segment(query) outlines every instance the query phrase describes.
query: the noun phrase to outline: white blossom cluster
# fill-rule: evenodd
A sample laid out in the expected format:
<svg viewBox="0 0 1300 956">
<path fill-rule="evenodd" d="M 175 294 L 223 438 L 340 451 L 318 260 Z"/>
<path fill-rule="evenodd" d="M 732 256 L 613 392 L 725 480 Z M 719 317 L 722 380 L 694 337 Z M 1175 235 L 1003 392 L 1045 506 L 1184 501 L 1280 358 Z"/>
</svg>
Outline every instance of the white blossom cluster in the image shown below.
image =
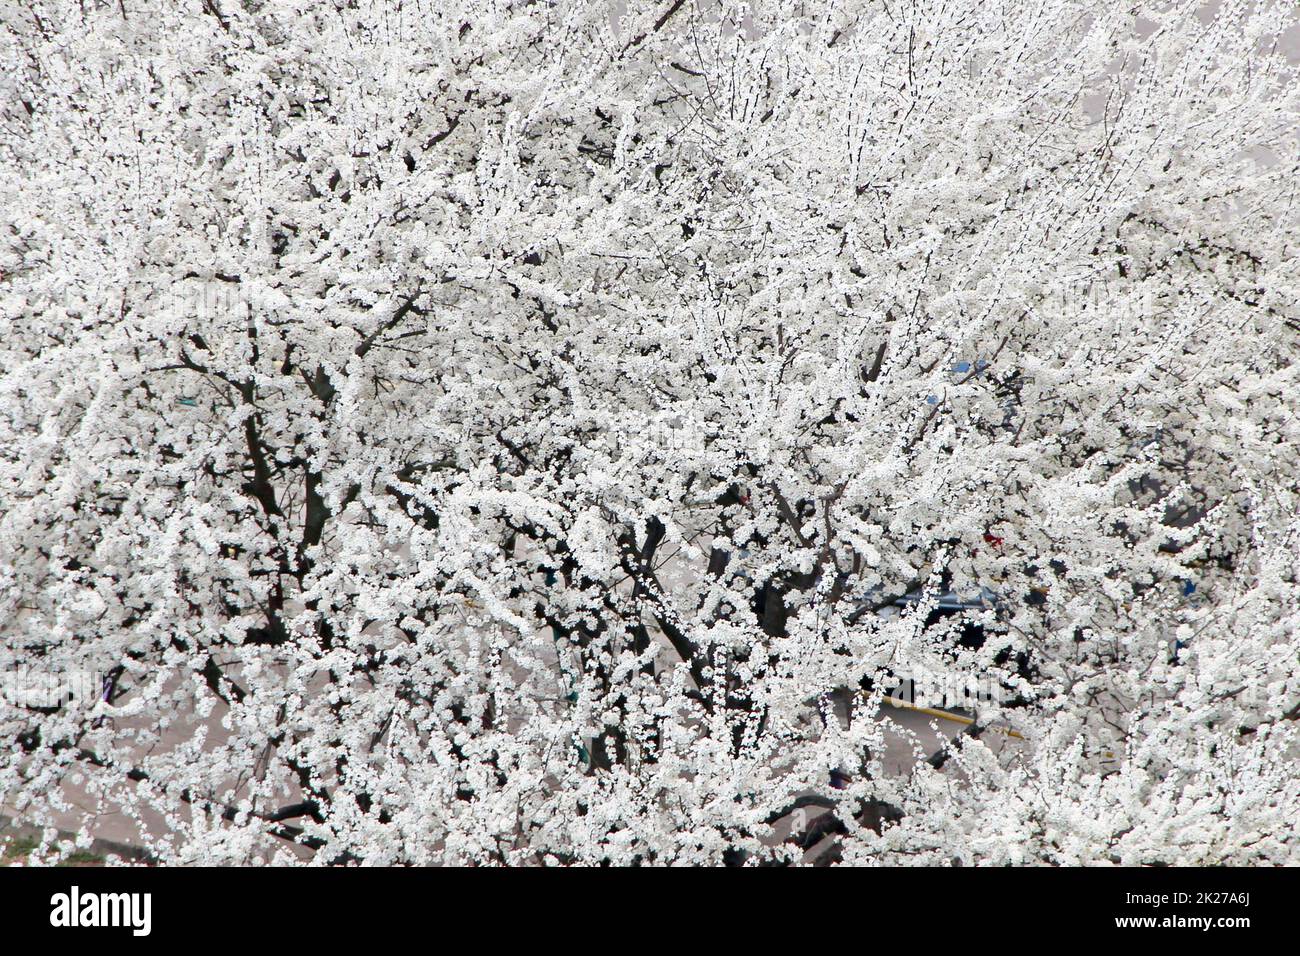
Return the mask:
<svg viewBox="0 0 1300 956">
<path fill-rule="evenodd" d="M 32 0 L 0 10 L 0 660 L 5 674 L 101 674 L 91 693 L 0 696 L 0 803 L 25 820 L 92 832 L 102 814 L 125 815 L 160 861 L 465 864 L 1300 863 L 1300 484 L 1300 213 L 1300 78 L 1286 46 L 1300 36 L 1290 0 L 987 0 L 627 0 Z M 912 672 L 987 688 L 937 750 L 898 724 L 884 698 Z"/>
</svg>

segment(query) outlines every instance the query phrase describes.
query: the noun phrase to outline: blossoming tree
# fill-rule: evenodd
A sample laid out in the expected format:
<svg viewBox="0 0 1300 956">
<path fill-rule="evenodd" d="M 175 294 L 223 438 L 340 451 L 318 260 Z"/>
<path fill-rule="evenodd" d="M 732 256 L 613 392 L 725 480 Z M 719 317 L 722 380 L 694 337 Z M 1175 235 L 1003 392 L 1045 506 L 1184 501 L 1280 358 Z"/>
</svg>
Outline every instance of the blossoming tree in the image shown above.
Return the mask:
<svg viewBox="0 0 1300 956">
<path fill-rule="evenodd" d="M 1300 715 L 1297 253 L 1300 85 L 1283 46 L 1296 32 L 1288 3 L 861 2 L 536 2 L 36 0 L 4 14 L 0 149 L 0 662 L 9 674 L 96 674 L 92 693 L 0 701 L 0 801 L 37 824 L 125 812 L 161 860 L 499 863 L 1192 863 L 1300 861 L 1296 718 Z M 965 732 L 939 748 L 903 745 L 882 696 L 917 670 L 987 682 Z M 935 612 L 941 592 L 986 595 L 948 617 Z"/>
</svg>

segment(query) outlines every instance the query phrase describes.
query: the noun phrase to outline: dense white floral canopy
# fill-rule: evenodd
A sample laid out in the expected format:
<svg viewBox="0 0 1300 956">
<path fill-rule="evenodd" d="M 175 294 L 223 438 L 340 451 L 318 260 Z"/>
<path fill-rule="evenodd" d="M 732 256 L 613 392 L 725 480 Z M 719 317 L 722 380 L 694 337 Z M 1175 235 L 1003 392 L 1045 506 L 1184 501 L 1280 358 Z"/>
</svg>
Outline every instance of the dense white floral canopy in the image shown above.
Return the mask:
<svg viewBox="0 0 1300 956">
<path fill-rule="evenodd" d="M 504 863 L 1300 863 L 1296 720 L 1300 716 L 1298 179 L 1300 83 L 1280 44 L 1297 37 L 1293 4 L 1035 0 L 774 3 L 364 0 L 35 0 L 0 16 L 0 666 L 11 675 L 94 674 L 93 693 L 0 699 L 0 802 L 28 820 L 94 830 L 95 813 L 125 813 L 161 860 Z M 937 751 L 902 739 L 880 698 L 917 672 L 982 682 L 966 732 Z M 940 594 L 985 596 L 947 614 Z"/>
</svg>

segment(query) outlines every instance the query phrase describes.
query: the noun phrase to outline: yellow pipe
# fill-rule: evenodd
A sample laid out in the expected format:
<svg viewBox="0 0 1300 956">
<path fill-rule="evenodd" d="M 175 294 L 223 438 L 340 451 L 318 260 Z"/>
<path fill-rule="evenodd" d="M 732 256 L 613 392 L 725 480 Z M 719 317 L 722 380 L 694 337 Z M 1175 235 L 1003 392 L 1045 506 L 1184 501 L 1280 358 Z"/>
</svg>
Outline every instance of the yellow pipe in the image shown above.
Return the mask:
<svg viewBox="0 0 1300 956">
<path fill-rule="evenodd" d="M 886 695 L 881 700 L 896 707 L 904 708 L 930 716 L 967 725 L 975 724 L 974 719 L 935 708 L 924 707 Z M 1023 736 L 1016 731 L 997 728 L 992 728 L 997 732 L 1013 738 L 1024 740 Z"/>
</svg>

